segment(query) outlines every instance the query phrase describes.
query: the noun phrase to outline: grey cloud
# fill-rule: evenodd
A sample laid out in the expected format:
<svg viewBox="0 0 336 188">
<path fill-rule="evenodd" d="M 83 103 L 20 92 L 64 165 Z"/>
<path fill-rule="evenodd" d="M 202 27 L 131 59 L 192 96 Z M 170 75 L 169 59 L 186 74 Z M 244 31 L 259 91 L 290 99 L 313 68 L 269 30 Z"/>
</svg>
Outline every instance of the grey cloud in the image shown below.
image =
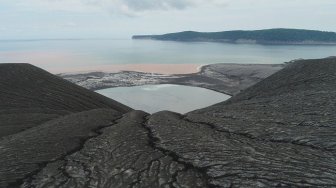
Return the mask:
<svg viewBox="0 0 336 188">
<path fill-rule="evenodd" d="M 140 15 L 144 12 L 147 12 L 155 10 L 183 10 L 189 8 L 209 5 L 213 5 L 217 6 L 225 2 L 233 0 L 17 0 L 22 7 L 34 9 L 34 7 L 50 10 L 57 10 L 75 12 L 95 11 L 106 10 L 112 13 L 117 14 L 122 14 L 130 16 L 135 16 Z"/>
<path fill-rule="evenodd" d="M 194 3 L 188 0 L 123 0 L 123 3 L 130 9 L 134 11 L 143 11 L 147 10 L 164 9 L 184 9 L 188 7 L 190 7 L 194 5 Z"/>
</svg>

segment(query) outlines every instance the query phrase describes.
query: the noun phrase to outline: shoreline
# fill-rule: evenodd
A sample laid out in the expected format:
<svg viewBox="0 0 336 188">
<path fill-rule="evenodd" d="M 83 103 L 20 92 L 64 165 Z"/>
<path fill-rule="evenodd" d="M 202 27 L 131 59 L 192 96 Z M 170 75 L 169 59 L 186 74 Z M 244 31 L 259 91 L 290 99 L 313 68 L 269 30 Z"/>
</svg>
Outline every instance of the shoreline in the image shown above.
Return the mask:
<svg viewBox="0 0 336 188">
<path fill-rule="evenodd" d="M 292 42 L 271 41 L 266 41 L 248 40 L 240 39 L 232 41 L 230 40 L 221 40 L 203 39 L 183 40 L 164 40 L 152 38 L 137 38 L 131 40 L 143 40 L 162 41 L 181 42 L 189 43 L 196 42 L 201 42 L 220 43 L 233 44 L 237 45 L 244 44 L 265 45 L 265 46 L 270 45 L 284 45 L 293 46 L 297 45 L 302 46 L 310 46 L 314 45 L 327 46 L 335 46 L 336 44 L 336 42 L 330 42 L 312 41 Z"/>
<path fill-rule="evenodd" d="M 177 74 L 168 74 L 144 72 L 133 71 L 109 72 L 95 71 L 97 72 L 73 73 L 62 73 L 57 75 L 78 85 L 94 91 L 97 90 L 116 87 L 126 87 L 146 85 L 169 84 L 183 85 L 190 86 L 199 87 L 216 91 L 232 96 L 236 95 L 241 91 L 255 84 L 285 67 L 285 64 L 210 64 L 206 65 L 198 65 L 192 69 L 191 73 Z M 169 65 L 175 68 L 179 68 L 181 66 Z M 163 67 L 165 66 L 157 65 L 157 67 Z"/>
</svg>

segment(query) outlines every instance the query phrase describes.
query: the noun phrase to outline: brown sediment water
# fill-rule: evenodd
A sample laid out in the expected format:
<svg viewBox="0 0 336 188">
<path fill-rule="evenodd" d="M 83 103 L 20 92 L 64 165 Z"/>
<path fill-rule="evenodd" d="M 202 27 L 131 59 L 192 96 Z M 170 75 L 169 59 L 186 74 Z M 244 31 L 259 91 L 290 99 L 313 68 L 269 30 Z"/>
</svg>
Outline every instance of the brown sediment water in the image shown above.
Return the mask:
<svg viewBox="0 0 336 188">
<path fill-rule="evenodd" d="M 97 66 L 73 67 L 74 68 L 69 67 L 65 69 L 51 69 L 50 71 L 56 74 L 57 73 L 71 73 L 92 72 L 98 71 L 101 72 L 115 72 L 128 71 L 145 72 L 149 73 L 170 74 L 186 74 L 197 73 L 203 65 L 199 64 L 122 64 L 118 64 L 116 65 L 101 65 Z"/>
</svg>

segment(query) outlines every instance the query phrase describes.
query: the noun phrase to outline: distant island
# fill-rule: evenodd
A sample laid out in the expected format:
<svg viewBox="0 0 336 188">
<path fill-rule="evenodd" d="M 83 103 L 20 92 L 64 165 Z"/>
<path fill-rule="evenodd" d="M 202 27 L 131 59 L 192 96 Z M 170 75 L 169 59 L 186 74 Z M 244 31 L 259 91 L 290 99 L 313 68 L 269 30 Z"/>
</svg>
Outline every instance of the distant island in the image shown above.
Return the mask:
<svg viewBox="0 0 336 188">
<path fill-rule="evenodd" d="M 219 42 L 236 43 L 269 44 L 310 44 L 332 44 L 336 45 L 336 33 L 334 32 L 319 31 L 315 30 L 291 29 L 281 29 L 273 29 L 257 30 L 249 31 L 237 30 L 233 31 L 213 32 L 204 32 L 186 31 L 182 32 L 165 34 L 161 35 L 136 35 L 131 38 L 134 39 L 144 39 L 157 40 L 172 41 L 195 42 Z"/>
</svg>

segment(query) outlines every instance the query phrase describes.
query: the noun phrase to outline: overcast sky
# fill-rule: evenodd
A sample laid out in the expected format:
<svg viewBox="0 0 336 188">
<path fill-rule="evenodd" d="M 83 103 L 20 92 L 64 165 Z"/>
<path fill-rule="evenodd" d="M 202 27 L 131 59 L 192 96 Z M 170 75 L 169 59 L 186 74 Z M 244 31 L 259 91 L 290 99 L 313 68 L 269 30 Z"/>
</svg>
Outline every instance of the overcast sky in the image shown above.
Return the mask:
<svg viewBox="0 0 336 188">
<path fill-rule="evenodd" d="M 314 29 L 329 31 L 336 31 L 336 0 L 0 0 L 0 39 L 58 38 L 128 38 L 135 34 L 157 34 L 189 30 L 202 31 L 218 31 L 242 29 L 247 30 L 270 28 L 291 28 Z"/>
</svg>

